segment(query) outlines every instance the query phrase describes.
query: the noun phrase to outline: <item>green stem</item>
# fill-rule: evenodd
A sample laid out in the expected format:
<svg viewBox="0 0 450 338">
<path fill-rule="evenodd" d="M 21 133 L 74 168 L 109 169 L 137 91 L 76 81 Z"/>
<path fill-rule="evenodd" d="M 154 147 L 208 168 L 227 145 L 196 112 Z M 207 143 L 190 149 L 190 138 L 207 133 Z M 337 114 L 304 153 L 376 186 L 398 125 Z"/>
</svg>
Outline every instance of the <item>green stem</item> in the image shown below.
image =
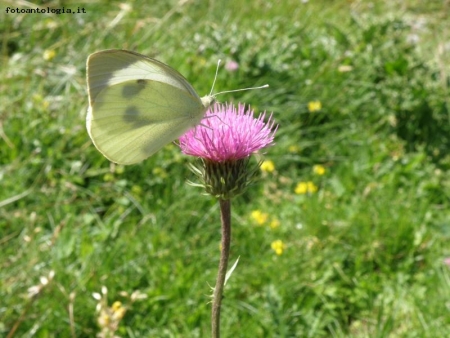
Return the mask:
<svg viewBox="0 0 450 338">
<path fill-rule="evenodd" d="M 217 278 L 213 296 L 212 307 L 212 338 L 220 338 L 220 314 L 222 297 L 229 256 L 231 236 L 231 204 L 230 200 L 224 200 L 220 199 L 219 202 L 220 203 L 222 230 L 221 253 Z"/>
</svg>

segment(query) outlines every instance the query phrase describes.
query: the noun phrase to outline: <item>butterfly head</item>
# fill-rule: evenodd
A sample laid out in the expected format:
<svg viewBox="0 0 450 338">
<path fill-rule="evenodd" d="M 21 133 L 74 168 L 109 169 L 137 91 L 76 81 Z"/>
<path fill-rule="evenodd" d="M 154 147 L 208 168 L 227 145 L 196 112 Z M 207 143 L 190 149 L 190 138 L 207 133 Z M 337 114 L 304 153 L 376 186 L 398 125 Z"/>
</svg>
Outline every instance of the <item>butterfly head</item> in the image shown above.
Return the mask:
<svg viewBox="0 0 450 338">
<path fill-rule="evenodd" d="M 203 97 L 202 96 L 201 101 L 203 106 L 207 109 L 211 106 L 216 102 L 216 100 L 215 96 L 211 95 L 207 95 Z"/>
</svg>

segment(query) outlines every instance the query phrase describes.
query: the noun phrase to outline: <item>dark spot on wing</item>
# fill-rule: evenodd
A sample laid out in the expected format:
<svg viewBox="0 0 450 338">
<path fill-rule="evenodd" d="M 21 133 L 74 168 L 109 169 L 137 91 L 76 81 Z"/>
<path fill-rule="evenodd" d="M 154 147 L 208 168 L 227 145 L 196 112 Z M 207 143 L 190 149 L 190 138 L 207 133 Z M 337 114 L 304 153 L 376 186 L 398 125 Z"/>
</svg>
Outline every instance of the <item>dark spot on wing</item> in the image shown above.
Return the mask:
<svg viewBox="0 0 450 338">
<path fill-rule="evenodd" d="M 138 79 L 137 81 L 133 82 L 131 82 L 125 85 L 122 90 L 122 96 L 127 99 L 131 99 L 135 96 L 139 94 L 139 92 L 145 89 L 146 83 L 146 81 L 142 79 Z"/>
<path fill-rule="evenodd" d="M 139 116 L 140 114 L 139 109 L 135 106 L 128 106 L 125 112 L 124 118 L 123 118 L 126 123 L 132 124 L 136 127 L 140 124 L 140 120 Z"/>
<path fill-rule="evenodd" d="M 135 128 L 150 124 L 156 122 L 151 120 L 148 116 L 144 117 L 139 109 L 135 106 L 128 106 L 126 110 L 123 119 L 126 123 L 130 124 Z"/>
</svg>

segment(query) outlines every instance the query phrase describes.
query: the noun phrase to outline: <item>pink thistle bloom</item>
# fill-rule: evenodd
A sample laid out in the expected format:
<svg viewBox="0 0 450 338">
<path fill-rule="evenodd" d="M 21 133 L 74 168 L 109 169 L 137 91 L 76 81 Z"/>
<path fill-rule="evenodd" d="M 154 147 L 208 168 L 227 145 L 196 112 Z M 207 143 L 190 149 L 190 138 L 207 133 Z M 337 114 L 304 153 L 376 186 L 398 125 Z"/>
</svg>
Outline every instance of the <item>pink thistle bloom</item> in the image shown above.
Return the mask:
<svg viewBox="0 0 450 338">
<path fill-rule="evenodd" d="M 245 105 L 239 104 L 237 108 L 230 104 L 215 104 L 212 109 L 208 110 L 204 118 L 199 126 L 186 132 L 180 139 L 180 147 L 183 153 L 188 155 L 195 156 L 215 162 L 222 162 L 243 159 L 250 156 L 253 153 L 261 149 L 272 145 L 277 127 L 273 128 L 275 124 L 270 114 L 268 121 L 264 123 L 265 113 L 261 114 L 258 118 L 253 118 L 253 110 L 245 109 Z"/>
<path fill-rule="evenodd" d="M 236 61 L 232 60 L 228 61 L 227 61 L 225 65 L 225 69 L 228 71 L 232 72 L 236 71 L 239 67 L 239 65 Z"/>
</svg>

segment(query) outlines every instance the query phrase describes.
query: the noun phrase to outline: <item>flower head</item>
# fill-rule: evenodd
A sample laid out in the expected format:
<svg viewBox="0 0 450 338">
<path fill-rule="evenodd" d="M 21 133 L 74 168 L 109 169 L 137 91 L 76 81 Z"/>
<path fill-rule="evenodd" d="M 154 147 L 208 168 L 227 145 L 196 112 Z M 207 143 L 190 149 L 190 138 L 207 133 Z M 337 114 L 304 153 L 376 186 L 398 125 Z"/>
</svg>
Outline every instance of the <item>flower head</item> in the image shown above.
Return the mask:
<svg viewBox="0 0 450 338">
<path fill-rule="evenodd" d="M 273 161 L 268 160 L 264 160 L 261 164 L 261 169 L 263 172 L 267 172 L 270 173 L 274 171 L 275 170 L 275 166 L 273 162 Z"/>
<path fill-rule="evenodd" d="M 313 112 L 320 111 L 322 109 L 322 105 L 320 101 L 311 101 L 309 102 L 308 103 L 308 111 L 312 113 Z"/>
<path fill-rule="evenodd" d="M 324 166 L 320 165 L 314 165 L 313 168 L 314 175 L 315 174 L 320 176 L 325 174 L 326 170 Z"/>
<path fill-rule="evenodd" d="M 294 190 L 296 194 L 304 194 L 317 192 L 318 188 L 312 181 L 307 181 L 309 182 L 299 182 L 295 188 L 295 190 Z"/>
<path fill-rule="evenodd" d="M 56 54 L 55 50 L 48 49 L 44 51 L 43 56 L 43 57 L 45 61 L 51 61 L 56 55 Z"/>
<path fill-rule="evenodd" d="M 282 240 L 276 240 L 272 242 L 271 245 L 272 250 L 278 255 L 281 255 L 285 249 L 286 247 Z"/>
<path fill-rule="evenodd" d="M 225 67 L 226 70 L 232 72 L 236 71 L 239 67 L 239 65 L 236 61 L 232 60 L 230 60 L 226 62 Z"/>
<path fill-rule="evenodd" d="M 259 210 L 255 210 L 251 212 L 251 218 L 259 225 L 263 225 L 267 220 L 269 215 L 266 213 L 262 212 Z"/>
<path fill-rule="evenodd" d="M 271 115 L 267 122 L 263 121 L 266 113 L 260 114 L 258 118 L 254 118 L 252 110 L 240 104 L 236 107 L 230 104 L 215 104 L 212 109 L 208 110 L 200 125 L 184 134 L 180 139 L 180 147 L 183 153 L 201 158 L 202 168 L 190 167 L 203 181 L 201 185 L 205 188 L 207 193 L 222 199 L 228 199 L 242 193 L 251 182 L 260 165 L 252 169 L 249 164 L 250 155 L 265 147 L 272 145 L 276 128 Z"/>
<path fill-rule="evenodd" d="M 200 125 L 184 134 L 180 139 L 180 146 L 183 153 L 216 162 L 242 159 L 263 148 L 272 145 L 275 132 L 271 130 L 274 126 L 274 122 L 271 115 L 268 122 L 264 122 L 265 113 L 261 114 L 258 118 L 253 118 L 253 111 L 249 109 L 245 110 L 245 105 L 239 104 L 237 108 L 230 104 L 215 104 L 206 114 Z"/>
</svg>

